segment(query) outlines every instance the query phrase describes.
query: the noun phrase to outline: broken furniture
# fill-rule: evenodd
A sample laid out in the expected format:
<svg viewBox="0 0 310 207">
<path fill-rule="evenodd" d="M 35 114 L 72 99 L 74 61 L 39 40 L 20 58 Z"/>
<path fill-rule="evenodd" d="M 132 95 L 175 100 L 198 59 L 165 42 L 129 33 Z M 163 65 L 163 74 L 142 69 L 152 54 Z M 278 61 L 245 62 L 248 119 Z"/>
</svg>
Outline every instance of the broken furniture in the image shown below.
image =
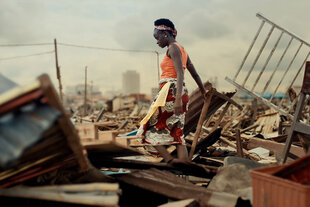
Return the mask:
<svg viewBox="0 0 310 207">
<path fill-rule="evenodd" d="M 299 122 L 300 115 L 305 97 L 305 91 L 300 92 L 300 100 L 294 116 L 290 113 L 294 108 L 297 98 L 291 104 L 288 99 L 288 94 L 293 85 L 297 80 L 301 82 L 301 72 L 310 54 L 310 44 L 287 30 L 266 18 L 260 14 L 256 16 L 261 19 L 261 24 L 238 70 L 233 79 L 226 77 L 225 79 L 239 89 L 245 92 L 270 107 L 292 120 L 292 129 L 289 133 L 287 140 L 287 145 L 280 159 L 280 163 L 285 163 L 294 130 L 308 134 L 310 126 Z M 281 90 L 285 93 L 276 100 L 277 92 Z M 278 46 L 282 44 L 286 45 L 285 49 L 283 50 Z M 265 93 L 269 91 L 273 91 L 270 96 Z"/>
<path fill-rule="evenodd" d="M 190 96 L 190 100 L 188 112 L 186 113 L 184 129 L 183 130 L 186 137 L 191 131 L 196 130 L 195 135 L 192 143 L 191 144 L 192 146 L 189 154 L 189 158 L 192 159 L 195 151 L 196 146 L 198 142 L 199 135 L 202 128 L 202 125 L 204 121 L 212 116 L 223 104 L 227 102 L 224 109 L 221 114 L 211 132 L 217 129 L 224 115 L 231 104 L 235 105 L 240 111 L 243 108 L 233 100 L 230 98 L 236 93 L 229 93 L 223 94 L 216 91 L 208 81 L 204 85 L 205 89 L 208 90 L 207 97 L 202 97 L 201 93 L 197 88 Z"/>
<path fill-rule="evenodd" d="M 306 64 L 303 83 L 299 97 L 299 98 L 292 122 L 288 136 L 286 140 L 286 143 L 285 148 L 281 156 L 280 164 L 281 163 L 285 163 L 288 154 L 292 143 L 292 139 L 295 134 L 296 136 L 296 133 L 301 133 L 306 135 L 310 135 L 310 125 L 301 122 L 301 114 L 303 109 L 304 109 L 306 98 L 307 95 L 310 95 L 310 64 L 309 60 Z M 307 146 L 305 150 L 309 152 L 309 146 Z"/>
<path fill-rule="evenodd" d="M 188 111 L 186 114 L 184 127 L 183 132 L 184 130 L 184 135 L 187 136 L 190 132 L 194 132 L 196 128 L 199 119 L 204 103 L 204 98 L 203 98 L 199 89 L 195 89 L 191 94 L 189 98 L 190 99 Z M 230 98 L 235 94 L 235 92 L 221 93 L 217 92 L 215 88 L 213 88 L 214 93 L 212 97 L 211 102 L 207 111 L 206 115 L 203 120 L 205 120 L 211 117 L 211 115 L 215 113 L 221 106 L 227 102 L 228 102 L 234 105 L 240 110 L 242 110 L 242 107 Z M 203 84 L 206 90 L 210 89 L 211 85 L 207 82 Z"/>
<path fill-rule="evenodd" d="M 294 117 L 289 113 L 294 104 L 284 107 L 284 102 L 286 99 L 288 91 L 293 85 L 299 76 L 302 69 L 310 54 L 309 48 L 310 44 L 278 25 L 268 19 L 260 14 L 256 16 L 262 20 L 261 24 L 238 70 L 233 79 L 226 77 L 225 79 L 241 90 L 247 93 L 268 106 L 273 108 L 282 114 L 287 116 L 291 119 Z M 272 102 L 276 95 L 279 89 L 286 91 L 277 105 Z M 278 52 L 279 46 L 278 48 L 279 43 L 287 45 L 283 52 Z M 268 99 L 264 96 L 267 91 L 272 90 L 269 88 L 275 88 Z M 261 54 L 268 52 L 268 56 L 265 60 L 261 60 L 265 56 Z M 290 53 L 292 49 L 294 56 L 288 56 L 288 50 Z M 277 37 L 275 42 L 270 41 L 271 37 Z M 262 30 L 264 29 L 270 29 L 266 35 Z M 263 62 L 259 70 L 258 62 Z M 270 47 L 273 48 L 268 51 L 263 50 Z M 262 42 L 258 40 L 261 33 Z M 254 54 L 250 54 L 252 50 Z M 271 76 L 268 72 L 272 72 Z M 280 69 L 285 68 L 285 71 Z"/>
</svg>

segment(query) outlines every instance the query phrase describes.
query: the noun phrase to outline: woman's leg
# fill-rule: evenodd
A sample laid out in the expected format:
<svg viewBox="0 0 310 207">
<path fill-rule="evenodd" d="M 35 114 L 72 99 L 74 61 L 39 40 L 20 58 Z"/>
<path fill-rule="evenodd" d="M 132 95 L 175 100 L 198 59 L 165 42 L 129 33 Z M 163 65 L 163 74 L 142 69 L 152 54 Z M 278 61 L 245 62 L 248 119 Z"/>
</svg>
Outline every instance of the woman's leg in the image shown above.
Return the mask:
<svg viewBox="0 0 310 207">
<path fill-rule="evenodd" d="M 183 161 L 189 161 L 188 158 L 188 152 L 186 146 L 187 145 L 182 145 L 181 144 L 177 145 L 178 160 L 179 159 Z"/>
<path fill-rule="evenodd" d="M 164 159 L 166 163 L 167 162 L 168 162 L 172 160 L 173 158 L 169 153 L 165 147 L 166 146 L 159 145 L 158 146 L 154 146 L 154 147 Z"/>
<path fill-rule="evenodd" d="M 164 159 L 166 163 L 172 161 L 172 163 L 176 163 L 181 162 L 188 161 L 188 153 L 185 145 L 180 145 L 182 144 L 178 145 L 177 144 L 177 149 L 178 159 L 172 157 L 169 153 L 165 147 L 166 146 L 154 146 L 154 147 Z"/>
</svg>

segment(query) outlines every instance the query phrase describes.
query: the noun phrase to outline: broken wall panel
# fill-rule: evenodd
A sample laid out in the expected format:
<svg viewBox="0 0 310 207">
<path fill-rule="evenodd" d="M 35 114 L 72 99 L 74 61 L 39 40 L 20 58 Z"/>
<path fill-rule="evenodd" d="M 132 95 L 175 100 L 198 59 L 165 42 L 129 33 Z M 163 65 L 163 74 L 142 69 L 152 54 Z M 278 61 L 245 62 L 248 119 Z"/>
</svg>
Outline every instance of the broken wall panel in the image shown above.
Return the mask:
<svg viewBox="0 0 310 207">
<path fill-rule="evenodd" d="M 1 157 L 0 184 L 2 188 L 25 182 L 39 176 L 63 167 L 71 167 L 75 166 L 79 170 L 90 168 L 87 158 L 83 153 L 83 149 L 78 136 L 71 122 L 68 118 L 47 75 L 43 75 L 36 81 L 24 87 L 18 87 L 11 90 L 0 96 L 0 124 L 1 134 L 0 139 L 3 148 Z"/>
<path fill-rule="evenodd" d="M 204 103 L 204 99 L 201 94 L 201 93 L 197 88 L 190 96 L 190 100 L 188 112 L 186 113 L 184 129 L 183 128 L 184 134 L 185 136 L 194 131 L 198 122 L 202 108 Z M 207 114 L 205 118 L 206 119 L 208 118 L 214 113 L 227 101 L 223 99 L 216 95 L 214 95 L 211 100 L 210 106 L 209 106 Z M 229 98 L 230 98 L 236 93 L 234 92 L 228 92 L 223 94 Z M 209 87 L 209 83 L 207 82 L 203 85 L 206 89 Z"/>
</svg>

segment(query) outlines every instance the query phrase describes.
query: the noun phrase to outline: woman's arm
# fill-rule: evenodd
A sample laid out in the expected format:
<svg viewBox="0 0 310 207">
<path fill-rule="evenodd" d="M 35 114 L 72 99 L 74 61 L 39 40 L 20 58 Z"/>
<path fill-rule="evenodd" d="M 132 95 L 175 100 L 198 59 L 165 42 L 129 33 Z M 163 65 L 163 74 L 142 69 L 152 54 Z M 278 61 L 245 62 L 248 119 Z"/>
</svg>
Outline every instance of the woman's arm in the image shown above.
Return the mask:
<svg viewBox="0 0 310 207">
<path fill-rule="evenodd" d="M 182 113 L 182 105 L 181 98 L 182 100 L 183 81 L 184 80 L 183 65 L 181 55 L 181 53 L 178 47 L 174 44 L 173 44 L 169 47 L 169 51 L 168 54 L 171 58 L 173 62 L 175 70 L 176 70 L 177 78 L 177 87 L 176 100 L 174 106 L 174 110 L 176 115 Z"/>
<path fill-rule="evenodd" d="M 206 93 L 206 90 L 205 90 L 202 82 L 200 77 L 196 71 L 195 68 L 190 59 L 188 55 L 187 64 L 186 63 L 187 67 L 187 68 L 193 78 L 197 84 L 203 96 L 205 97 Z"/>
</svg>

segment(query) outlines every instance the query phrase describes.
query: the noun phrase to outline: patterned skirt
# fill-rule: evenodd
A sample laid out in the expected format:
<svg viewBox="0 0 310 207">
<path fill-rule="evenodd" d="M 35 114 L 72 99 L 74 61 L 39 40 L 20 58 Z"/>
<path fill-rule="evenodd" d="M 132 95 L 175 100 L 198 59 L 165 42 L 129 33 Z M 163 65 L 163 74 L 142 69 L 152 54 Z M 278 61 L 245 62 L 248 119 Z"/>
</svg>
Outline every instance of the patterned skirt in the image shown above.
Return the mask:
<svg viewBox="0 0 310 207">
<path fill-rule="evenodd" d="M 171 84 L 166 99 L 166 103 L 164 107 L 159 107 L 151 117 L 146 124 L 140 126 L 138 133 L 139 135 L 143 135 L 142 143 L 145 144 L 145 148 L 149 153 L 154 155 L 158 155 L 157 150 L 151 145 L 158 145 L 185 144 L 183 132 L 184 125 L 185 119 L 185 115 L 188 109 L 188 105 L 189 99 L 188 92 L 183 82 L 182 99 L 182 113 L 178 115 L 174 114 L 174 109 L 173 107 L 176 99 L 177 85 L 177 79 L 173 78 L 168 79 L 164 79 L 160 81 L 160 89 L 169 81 Z M 157 94 L 151 106 L 151 108 L 158 96 Z"/>
</svg>

